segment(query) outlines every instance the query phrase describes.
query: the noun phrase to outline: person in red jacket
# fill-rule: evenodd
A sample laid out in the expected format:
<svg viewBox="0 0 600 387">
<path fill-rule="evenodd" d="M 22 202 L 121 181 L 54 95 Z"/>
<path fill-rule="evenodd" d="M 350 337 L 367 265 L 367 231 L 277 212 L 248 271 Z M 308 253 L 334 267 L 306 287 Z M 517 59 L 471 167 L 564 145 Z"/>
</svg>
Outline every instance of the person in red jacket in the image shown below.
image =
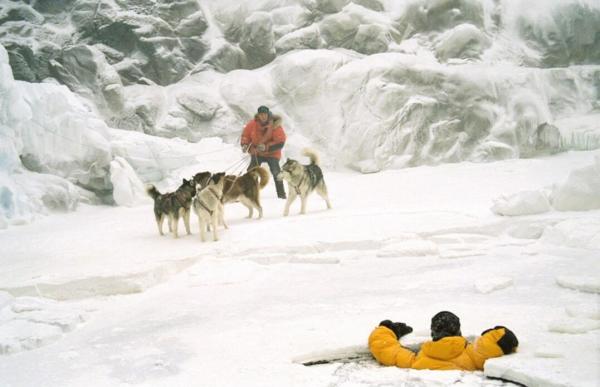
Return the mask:
<svg viewBox="0 0 600 387">
<path fill-rule="evenodd" d="M 281 157 L 281 152 L 286 140 L 286 136 L 282 126 L 282 120 L 280 116 L 272 114 L 268 107 L 264 106 L 260 106 L 254 118 L 247 123 L 243 130 L 241 138 L 241 145 L 243 149 L 252 155 L 251 161 L 248 170 L 260 165 L 265 162 L 267 163 L 274 179 L 278 198 L 286 199 L 286 195 L 283 182 L 276 179 L 280 171 L 279 161 Z"/>
</svg>

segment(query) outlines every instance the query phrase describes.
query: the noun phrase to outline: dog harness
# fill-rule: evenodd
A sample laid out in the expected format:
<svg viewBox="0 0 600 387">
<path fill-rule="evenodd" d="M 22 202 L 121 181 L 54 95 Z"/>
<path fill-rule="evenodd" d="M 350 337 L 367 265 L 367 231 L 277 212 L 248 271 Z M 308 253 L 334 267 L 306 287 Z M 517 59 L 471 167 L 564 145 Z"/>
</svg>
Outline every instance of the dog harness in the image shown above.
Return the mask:
<svg viewBox="0 0 600 387">
<path fill-rule="evenodd" d="M 201 199 L 197 198 L 197 200 L 201 207 L 208 212 L 211 217 L 214 211 L 215 210 L 211 210 L 205 205 L 207 204 L 203 203 Z M 207 189 L 214 197 L 217 201 L 220 201 L 221 199 L 215 191 L 210 187 L 207 188 Z"/>
<path fill-rule="evenodd" d="M 319 169 L 312 165 L 304 166 L 305 172 L 307 173 L 303 175 L 298 184 L 293 186 L 297 194 L 300 195 L 300 187 L 305 180 L 307 174 L 310 181 L 310 185 L 311 189 L 314 189 L 318 183 L 321 178 L 322 180 L 322 173 Z"/>
<path fill-rule="evenodd" d="M 208 212 L 211 217 L 214 211 L 209 209 L 200 199 L 197 199 L 198 203 L 202 208 Z"/>
<path fill-rule="evenodd" d="M 185 199 L 180 199 L 179 190 L 174 193 L 175 198 L 180 205 L 187 210 L 191 207 L 190 206 Z"/>
<path fill-rule="evenodd" d="M 301 186 L 305 178 L 305 177 L 304 173 L 298 184 L 293 186 L 298 196 L 299 195 L 300 197 L 301 193 L 299 187 Z"/>
</svg>

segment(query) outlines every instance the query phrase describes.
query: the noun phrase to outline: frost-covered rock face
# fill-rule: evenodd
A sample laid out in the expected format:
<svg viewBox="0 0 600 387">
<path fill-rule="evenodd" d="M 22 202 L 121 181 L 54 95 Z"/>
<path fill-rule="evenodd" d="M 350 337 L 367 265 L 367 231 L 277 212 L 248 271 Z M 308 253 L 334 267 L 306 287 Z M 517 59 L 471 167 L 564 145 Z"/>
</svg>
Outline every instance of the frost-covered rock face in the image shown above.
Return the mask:
<svg viewBox="0 0 600 387">
<path fill-rule="evenodd" d="M 7 47 L 15 77 L 36 83 L 51 76 L 94 104 L 95 109 L 109 126 L 166 137 L 180 137 L 193 142 L 213 134 L 232 141 L 259 104 L 268 104 L 286 117 L 285 129 L 299 134 L 331 153 L 328 144 L 343 144 L 342 151 L 328 157 L 335 163 L 371 166 L 368 170 L 464 160 L 484 161 L 515 157 L 530 157 L 572 149 L 592 149 L 600 145 L 600 136 L 593 125 L 574 131 L 572 117 L 594 116 L 600 108 L 600 48 L 600 5 L 590 0 L 534 1 L 530 6 L 516 0 L 411 0 L 404 2 L 373 0 L 263 0 L 254 2 L 181 0 L 175 1 L 155 0 L 116 1 L 76 0 L 53 2 L 39 0 L 27 3 L 7 2 L 0 5 L 0 41 Z M 347 66 L 329 68 L 331 56 L 320 50 L 335 51 Z"/>
<path fill-rule="evenodd" d="M 80 201 L 94 201 L 94 191 L 101 197 L 110 194 L 111 186 L 108 167 L 112 156 L 106 124 L 91 112 L 87 106 L 64 86 L 50 83 L 34 84 L 14 80 L 8 62 L 8 56 L 4 48 L 0 46 L 0 88 L 3 92 L 0 101 L 0 135 L 2 139 L 0 149 L 0 217 L 16 222 L 27 221 L 36 213 L 43 213 L 49 210 L 73 210 Z"/>
<path fill-rule="evenodd" d="M 1 170 L 10 173 L 23 169 L 59 177 L 112 201 L 110 164 L 114 157 L 115 139 L 108 135 L 107 127 L 138 132 L 134 144 L 155 143 L 159 150 L 171 149 L 171 142 L 154 136 L 196 141 L 213 136 L 235 143 L 245 122 L 252 118 L 258 106 L 266 104 L 283 117 L 290 151 L 309 144 L 320 150 L 326 165 L 348 165 L 363 172 L 376 172 L 384 169 L 468 160 L 480 162 L 517 157 L 534 157 L 570 150 L 586 150 L 600 148 L 600 131 L 597 124 L 600 113 L 600 4 L 595 0 L 460 0 L 263 0 L 244 2 L 229 0 L 58 0 L 33 0 L 25 2 L 7 1 L 0 3 L 0 42 L 8 49 L 7 59 L 15 78 L 39 85 L 19 84 L 20 96 L 5 94 L 20 114 L 19 123 L 32 122 L 36 125 L 7 125 L 8 117 L 0 122 L 9 137 L 18 139 L 0 147 Z M 151 165 L 122 155 L 144 181 L 169 174 L 176 166 L 172 164 L 151 174 Z M 52 132 L 82 140 L 82 148 L 77 150 Z M 78 98 L 56 85 L 65 84 Z"/>
<path fill-rule="evenodd" d="M 518 16 L 514 22 L 520 36 L 526 41 L 528 45 L 537 50 L 541 54 L 540 61 L 543 66 L 550 67 L 567 66 L 573 64 L 597 64 L 600 60 L 600 9 L 591 2 L 568 2 L 555 2 L 555 7 L 531 7 Z"/>
</svg>

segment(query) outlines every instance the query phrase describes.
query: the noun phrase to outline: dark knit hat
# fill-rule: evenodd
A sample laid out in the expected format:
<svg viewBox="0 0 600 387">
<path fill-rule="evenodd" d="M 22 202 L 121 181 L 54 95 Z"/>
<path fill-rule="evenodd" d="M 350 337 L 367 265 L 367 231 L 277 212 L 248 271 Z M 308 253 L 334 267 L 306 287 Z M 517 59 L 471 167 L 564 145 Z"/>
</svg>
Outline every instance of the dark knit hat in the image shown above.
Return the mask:
<svg viewBox="0 0 600 387">
<path fill-rule="evenodd" d="M 266 106 L 262 105 L 258 108 L 258 112 L 259 114 L 262 113 L 270 114 L 270 111 L 268 107 Z"/>
<path fill-rule="evenodd" d="M 434 341 L 436 341 L 445 337 L 454 336 L 461 336 L 460 321 L 458 317 L 454 314 L 448 311 L 443 311 L 438 313 L 432 318 L 431 323 L 431 334 Z"/>
</svg>

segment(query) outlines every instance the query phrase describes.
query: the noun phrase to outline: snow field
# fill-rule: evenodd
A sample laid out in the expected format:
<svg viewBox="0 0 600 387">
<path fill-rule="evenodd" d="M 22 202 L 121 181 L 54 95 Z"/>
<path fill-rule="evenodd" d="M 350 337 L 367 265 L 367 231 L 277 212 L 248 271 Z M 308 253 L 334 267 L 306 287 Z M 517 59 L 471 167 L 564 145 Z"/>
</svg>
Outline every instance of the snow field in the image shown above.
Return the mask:
<svg viewBox="0 0 600 387">
<path fill-rule="evenodd" d="M 547 236 L 560 224 L 571 222 L 562 233 L 577 235 L 580 224 L 593 234 L 595 212 L 553 212 L 525 217 L 497 217 L 487 210 L 499 192 L 509 193 L 551 184 L 579 165 L 589 164 L 594 153 L 576 153 L 550 157 L 543 163 L 533 160 L 425 167 L 367 175 L 325 170 L 334 209 L 328 211 L 316 195 L 309 200 L 307 216 L 300 216 L 296 205 L 288 218 L 281 217 L 284 202 L 276 198 L 272 183 L 263 190 L 264 220 L 245 220 L 246 210 L 238 204 L 225 207 L 229 226 L 218 243 L 200 243 L 192 217 L 192 235 L 176 239 L 158 236 L 150 204 L 114 208 L 83 206 L 78 212 L 39 219 L 36 223 L 0 231 L 0 241 L 5 248 L 3 258 L 0 339 L 6 353 L 0 359 L 0 374 L 7 385 L 78 385 L 91 376 L 97 386 L 134 383 L 163 386 L 197 381 L 215 386 L 258 385 L 384 385 L 388 384 L 490 386 L 503 384 L 484 376 L 502 377 L 532 386 L 594 386 L 597 360 L 581 362 L 576 354 L 593 353 L 598 339 L 597 294 L 579 291 L 591 272 L 598 270 L 597 250 L 558 242 Z M 331 353 L 346 348 L 365 348 L 367 335 L 379 321 L 388 318 L 409 323 L 416 330 L 406 338 L 407 344 L 427 340 L 430 317 L 440 310 L 451 310 L 461 317 L 464 334 L 471 336 L 495 325 L 506 325 L 516 333 L 521 343 L 517 354 L 488 361 L 484 373 L 414 371 L 380 367 L 371 360 L 306 367 L 296 360 L 316 353 Z M 28 312 L 17 305 L 30 305 L 35 299 L 37 311 Z M 203 166 L 180 169 L 180 177 Z M 178 179 L 163 182 L 166 187 L 176 186 Z M 559 286 L 558 278 L 571 287 Z"/>
</svg>

